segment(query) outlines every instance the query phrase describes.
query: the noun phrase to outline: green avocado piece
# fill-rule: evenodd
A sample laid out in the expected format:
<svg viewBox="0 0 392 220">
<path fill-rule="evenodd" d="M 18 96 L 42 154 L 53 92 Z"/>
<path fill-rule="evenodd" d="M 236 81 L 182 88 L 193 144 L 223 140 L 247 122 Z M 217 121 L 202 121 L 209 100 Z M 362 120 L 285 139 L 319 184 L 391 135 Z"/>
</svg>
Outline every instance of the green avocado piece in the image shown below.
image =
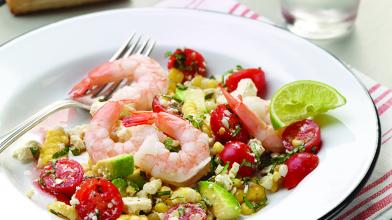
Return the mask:
<svg viewBox="0 0 392 220">
<path fill-rule="evenodd" d="M 117 187 L 120 192 L 121 195 L 124 196 L 126 195 L 126 189 L 128 185 L 126 181 L 124 179 L 120 178 L 117 178 L 113 180 L 112 179 L 112 183 Z"/>
<path fill-rule="evenodd" d="M 129 185 L 131 185 L 138 188 L 135 189 L 140 190 L 144 187 L 143 186 L 147 181 L 146 182 L 146 177 L 145 173 L 141 171 L 138 169 L 136 169 L 133 174 L 127 177 L 127 178 Z"/>
<path fill-rule="evenodd" d="M 202 196 L 206 198 L 212 205 L 212 211 L 215 216 L 219 219 L 235 219 L 240 216 L 241 209 L 240 204 L 232 194 L 220 185 L 216 183 L 206 181 L 202 181 L 198 183 L 200 192 Z"/>
<path fill-rule="evenodd" d="M 93 168 L 93 173 L 97 175 L 103 176 L 105 178 L 112 180 L 118 178 L 126 177 L 133 173 L 134 169 L 134 163 L 133 156 L 127 154 L 124 154 L 102 160 L 98 161 Z"/>
</svg>

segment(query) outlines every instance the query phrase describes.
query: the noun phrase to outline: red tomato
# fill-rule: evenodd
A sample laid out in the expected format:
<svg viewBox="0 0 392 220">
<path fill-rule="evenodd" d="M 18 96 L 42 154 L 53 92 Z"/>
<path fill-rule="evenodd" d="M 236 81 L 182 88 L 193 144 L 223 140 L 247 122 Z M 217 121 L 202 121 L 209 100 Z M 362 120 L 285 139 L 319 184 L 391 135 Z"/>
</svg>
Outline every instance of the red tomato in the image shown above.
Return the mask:
<svg viewBox="0 0 392 220">
<path fill-rule="evenodd" d="M 192 49 L 186 48 L 184 49 L 178 49 L 171 55 L 170 55 L 168 63 L 168 69 L 175 68 L 181 71 L 184 75 L 184 80 L 182 81 L 187 81 L 192 79 L 195 75 L 207 76 L 207 73 L 206 66 L 204 58 L 201 54 L 194 50 Z"/>
<path fill-rule="evenodd" d="M 176 217 L 176 219 L 181 220 L 188 220 L 192 219 L 205 220 L 207 219 L 207 215 L 205 211 L 202 208 L 195 204 L 187 203 L 181 203 L 183 204 L 178 204 L 170 208 L 165 214 L 163 218 L 164 220 L 168 220 L 173 218 L 171 217 Z"/>
<path fill-rule="evenodd" d="M 283 186 L 286 188 L 291 189 L 293 188 L 300 182 L 311 172 L 318 166 L 319 160 L 318 156 L 314 154 L 306 152 L 300 152 L 302 153 L 295 154 L 288 159 L 285 163 L 288 167 L 288 171 L 283 181 Z"/>
<path fill-rule="evenodd" d="M 210 124 L 211 129 L 215 136 L 216 140 L 224 143 L 228 141 L 236 141 L 247 142 L 249 138 L 249 135 L 246 129 L 241 125 L 240 120 L 235 114 L 231 112 L 227 105 L 223 104 L 219 104 L 211 113 Z"/>
<path fill-rule="evenodd" d="M 266 84 L 265 75 L 263 71 L 263 70 L 256 68 L 251 68 L 249 69 L 243 69 L 233 73 L 227 78 L 226 83 L 227 88 L 229 92 L 230 92 L 234 91 L 237 87 L 240 80 L 247 78 L 251 79 L 255 85 L 258 91 L 257 92 L 258 97 L 262 97 L 266 89 Z"/>
<path fill-rule="evenodd" d="M 292 150 L 294 147 L 291 142 L 295 139 L 304 142 L 305 150 L 307 152 L 316 153 L 320 150 L 321 146 L 321 139 L 320 128 L 314 121 L 309 119 L 304 119 L 306 120 L 299 121 L 290 125 L 286 128 L 282 134 L 283 144 L 287 150 Z"/>
<path fill-rule="evenodd" d="M 256 169 L 254 165 L 255 165 L 255 158 L 252 154 L 251 148 L 248 145 L 238 141 L 230 141 L 224 145 L 224 148 L 222 152 L 218 155 L 220 159 L 224 164 L 229 163 L 229 165 L 230 169 L 232 165 L 235 161 L 236 162 L 241 165 L 242 164 L 238 172 L 238 175 L 244 177 L 249 176 L 253 176 L 255 173 Z M 243 164 L 245 160 L 248 164 Z"/>
<path fill-rule="evenodd" d="M 123 210 L 124 206 L 121 195 L 119 191 L 116 186 L 109 181 L 101 178 L 92 178 L 84 180 L 79 187 L 81 188 L 76 191 L 75 196 L 80 202 L 75 207 L 81 219 L 86 219 L 115 220 L 120 216 Z"/>
<path fill-rule="evenodd" d="M 61 194 L 67 196 L 71 196 L 75 191 L 77 186 L 82 182 L 83 178 L 83 174 L 84 174 L 82 166 L 77 162 L 73 160 L 67 159 L 60 159 L 55 162 L 51 163 L 44 167 L 40 174 L 40 179 L 39 181 L 42 186 L 42 189 L 54 195 Z"/>
</svg>

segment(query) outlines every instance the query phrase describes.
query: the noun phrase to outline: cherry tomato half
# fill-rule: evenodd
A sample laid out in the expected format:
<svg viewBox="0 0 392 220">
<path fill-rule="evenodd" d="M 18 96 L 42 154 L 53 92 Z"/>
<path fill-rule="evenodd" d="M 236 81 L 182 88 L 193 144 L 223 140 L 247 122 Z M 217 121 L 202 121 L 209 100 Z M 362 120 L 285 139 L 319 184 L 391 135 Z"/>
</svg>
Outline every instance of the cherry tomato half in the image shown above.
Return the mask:
<svg viewBox="0 0 392 220">
<path fill-rule="evenodd" d="M 196 219 L 201 220 L 205 220 L 207 219 L 207 215 L 205 211 L 202 208 L 195 204 L 187 203 L 181 203 L 183 204 L 178 204 L 170 208 L 165 214 L 163 218 L 165 220 L 173 219 L 184 220 Z"/>
<path fill-rule="evenodd" d="M 40 174 L 40 178 L 39 182 L 40 182 L 42 186 L 41 188 L 46 191 L 56 196 L 59 195 L 71 196 L 75 191 L 77 186 L 82 182 L 84 173 L 81 165 L 77 162 L 73 160 L 67 159 L 60 159 L 55 162 L 51 163 L 44 167 Z"/>
<path fill-rule="evenodd" d="M 299 121 L 292 124 L 287 127 L 282 134 L 283 144 L 287 150 L 291 150 L 294 148 L 293 144 L 293 139 L 304 143 L 306 153 L 307 152 L 316 153 L 320 150 L 322 142 L 321 141 L 320 127 L 312 120 L 308 119 L 304 119 L 306 120 Z"/>
<path fill-rule="evenodd" d="M 232 165 L 235 161 L 236 162 L 241 165 L 242 164 L 238 172 L 238 175 L 244 177 L 248 176 L 252 176 L 254 175 L 256 170 L 255 163 L 255 158 L 252 153 L 251 149 L 247 144 L 237 141 L 230 141 L 224 145 L 224 148 L 222 152 L 218 155 L 220 159 L 224 164 L 229 163 L 229 165 L 230 169 Z"/>
<path fill-rule="evenodd" d="M 175 68 L 181 71 L 184 75 L 184 80 L 182 81 L 187 81 L 192 79 L 195 75 L 207 76 L 207 73 L 205 61 L 203 56 L 198 52 L 192 49 L 186 48 L 184 49 L 177 49 L 174 53 L 170 55 L 168 63 L 168 69 Z"/>
<path fill-rule="evenodd" d="M 285 163 L 288 167 L 288 171 L 283 181 L 283 186 L 286 188 L 291 189 L 293 188 L 300 182 L 311 172 L 318 166 L 319 160 L 318 156 L 314 154 L 306 152 L 300 152 L 302 153 L 295 154 L 288 159 Z"/>
<path fill-rule="evenodd" d="M 256 68 L 251 68 L 249 69 L 243 69 L 233 73 L 227 78 L 226 83 L 227 88 L 229 92 L 230 92 L 234 91 L 237 87 L 240 80 L 247 78 L 251 79 L 255 85 L 258 91 L 257 90 L 257 94 L 260 98 L 264 95 L 266 88 L 266 84 L 265 75 L 263 71 L 263 70 Z"/>
<path fill-rule="evenodd" d="M 246 129 L 241 125 L 240 120 L 233 112 L 231 112 L 228 106 L 224 104 L 220 104 L 211 112 L 210 125 L 211 129 L 215 136 L 216 140 L 224 143 L 228 141 L 235 141 L 248 142 L 249 135 Z"/>
<path fill-rule="evenodd" d="M 75 196 L 80 202 L 75 207 L 81 219 L 89 219 L 116 220 L 121 214 L 123 210 L 124 206 L 121 195 L 119 191 L 116 186 L 109 181 L 101 178 L 92 178 L 84 180 L 79 187 L 81 188 L 76 191 Z"/>
</svg>

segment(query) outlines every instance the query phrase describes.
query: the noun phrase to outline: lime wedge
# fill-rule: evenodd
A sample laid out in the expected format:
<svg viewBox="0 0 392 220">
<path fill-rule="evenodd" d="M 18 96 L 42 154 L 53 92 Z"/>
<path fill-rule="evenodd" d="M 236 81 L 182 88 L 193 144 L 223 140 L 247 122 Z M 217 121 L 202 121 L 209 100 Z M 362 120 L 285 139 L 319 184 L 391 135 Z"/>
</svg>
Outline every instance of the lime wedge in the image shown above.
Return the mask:
<svg viewBox="0 0 392 220">
<path fill-rule="evenodd" d="M 284 127 L 296 121 L 317 115 L 346 104 L 346 99 L 338 91 L 330 86 L 320 82 L 308 80 L 301 80 L 288 83 L 275 92 L 271 100 L 270 107 L 270 116 L 273 127 L 276 129 Z"/>
</svg>

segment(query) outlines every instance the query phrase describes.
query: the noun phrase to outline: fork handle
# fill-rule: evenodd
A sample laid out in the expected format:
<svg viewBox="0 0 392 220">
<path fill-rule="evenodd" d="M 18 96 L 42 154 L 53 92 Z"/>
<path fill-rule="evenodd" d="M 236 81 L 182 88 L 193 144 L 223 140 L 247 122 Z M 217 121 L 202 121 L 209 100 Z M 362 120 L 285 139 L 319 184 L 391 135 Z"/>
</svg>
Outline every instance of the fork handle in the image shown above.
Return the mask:
<svg viewBox="0 0 392 220">
<path fill-rule="evenodd" d="M 57 101 L 45 107 L 18 125 L 4 136 L 0 143 L 0 154 L 5 150 L 20 137 L 37 125 L 53 113 L 63 109 L 74 107 L 82 108 L 88 110 L 90 109 L 89 106 L 72 100 L 67 99 L 65 100 Z"/>
</svg>

